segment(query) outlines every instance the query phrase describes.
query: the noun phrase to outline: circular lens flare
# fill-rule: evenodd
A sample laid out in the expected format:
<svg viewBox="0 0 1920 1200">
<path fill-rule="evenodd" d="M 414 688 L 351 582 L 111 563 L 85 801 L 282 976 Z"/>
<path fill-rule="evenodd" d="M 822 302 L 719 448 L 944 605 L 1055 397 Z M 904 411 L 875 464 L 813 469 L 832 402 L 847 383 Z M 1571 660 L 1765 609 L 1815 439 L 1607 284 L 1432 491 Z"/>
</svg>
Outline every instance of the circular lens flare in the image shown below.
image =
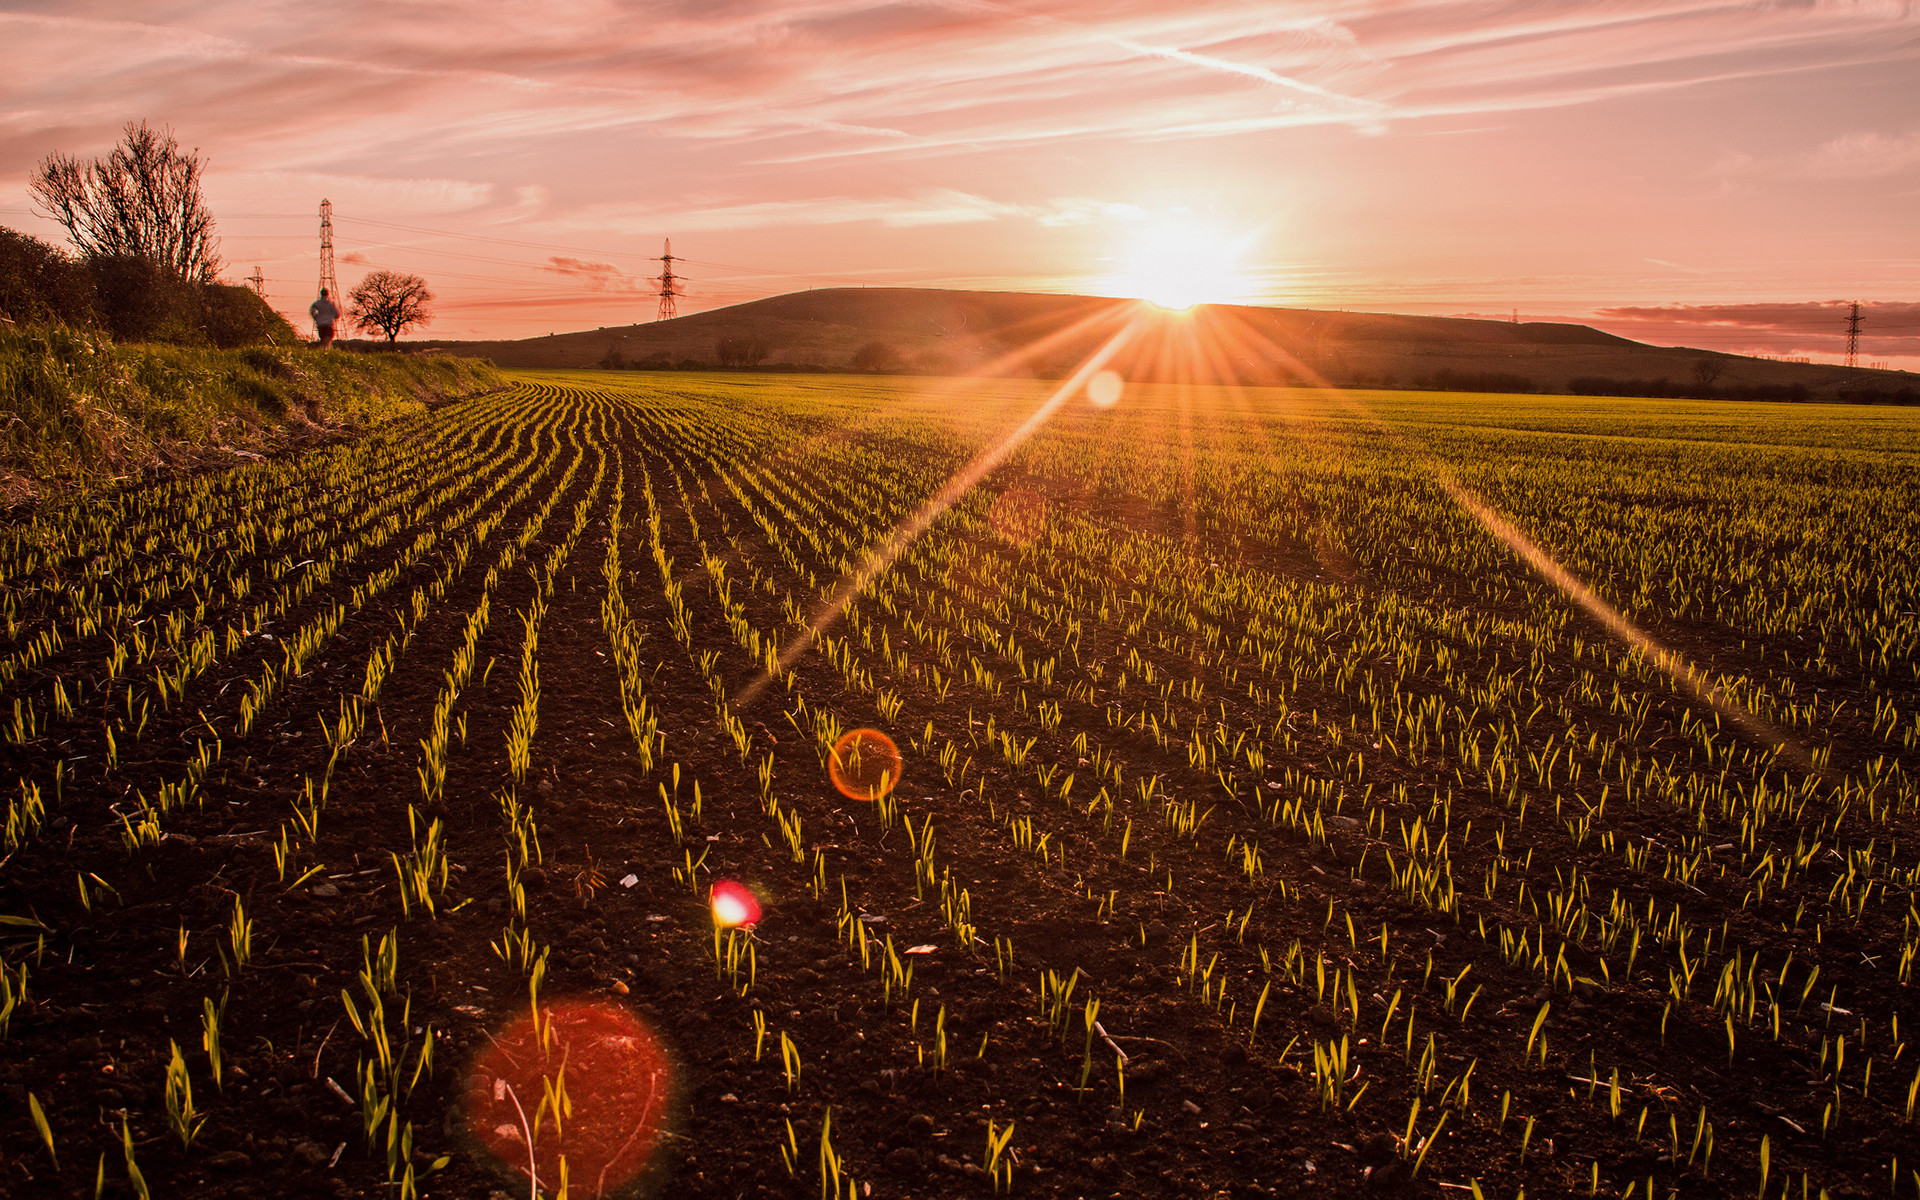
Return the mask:
<svg viewBox="0 0 1920 1200">
<path fill-rule="evenodd" d="M 753 893 L 743 885 L 732 881 L 723 880 L 715 882 L 710 891 L 710 904 L 715 925 L 720 928 L 731 928 L 751 926 L 758 923 L 762 916 L 761 907 Z"/>
<path fill-rule="evenodd" d="M 1086 393 L 1090 401 L 1099 407 L 1110 407 L 1118 402 L 1124 390 L 1124 381 L 1118 373 L 1109 369 L 1098 372 L 1086 385 Z"/>
<path fill-rule="evenodd" d="M 541 1006 L 491 1038 L 467 1083 L 465 1110 L 473 1136 L 508 1169 L 542 1189 L 558 1192 L 563 1156 L 571 1186 L 583 1194 L 605 1196 L 626 1188 L 650 1169 L 667 1133 L 672 1067 L 661 1041 L 630 1011 L 605 1001 L 563 1000 Z M 543 1100 L 563 1084 L 571 1111 L 560 1122 L 540 1112 Z"/>
<path fill-rule="evenodd" d="M 868 801 L 877 800 L 889 794 L 901 779 L 903 761 L 897 747 L 886 734 L 870 729 L 857 729 L 842 735 L 832 748 L 829 760 L 829 773 L 834 786 L 848 798 Z"/>
</svg>

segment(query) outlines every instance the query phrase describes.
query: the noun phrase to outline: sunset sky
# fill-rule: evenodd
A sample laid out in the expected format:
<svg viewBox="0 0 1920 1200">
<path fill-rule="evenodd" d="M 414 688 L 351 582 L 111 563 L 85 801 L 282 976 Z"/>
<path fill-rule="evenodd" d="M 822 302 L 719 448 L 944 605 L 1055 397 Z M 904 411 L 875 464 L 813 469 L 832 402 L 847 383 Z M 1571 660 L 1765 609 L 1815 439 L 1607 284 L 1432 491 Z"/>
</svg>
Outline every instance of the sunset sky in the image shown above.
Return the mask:
<svg viewBox="0 0 1920 1200">
<path fill-rule="evenodd" d="M 262 268 L 275 306 L 301 317 L 316 288 L 317 204 L 332 199 L 342 285 L 378 265 L 422 273 L 441 296 L 433 336 L 516 337 L 652 319 L 648 260 L 669 236 L 689 278 L 682 313 L 809 287 L 869 284 L 1135 294 L 1171 277 L 1196 299 L 1367 310 L 1573 319 L 1653 342 L 1832 359 L 1842 347 L 1841 301 L 1868 302 L 1864 359 L 1920 370 L 1920 12 L 1913 3 L 1835 0 L 1775 4 L 1638 0 L 1496 3 L 1432 0 L 1027 0 L 609 3 L 102 3 L 0 1 L 0 222 L 57 242 L 59 227 L 33 214 L 25 183 L 47 153 L 104 154 L 128 120 L 165 124 L 204 155 L 229 280 Z"/>
</svg>

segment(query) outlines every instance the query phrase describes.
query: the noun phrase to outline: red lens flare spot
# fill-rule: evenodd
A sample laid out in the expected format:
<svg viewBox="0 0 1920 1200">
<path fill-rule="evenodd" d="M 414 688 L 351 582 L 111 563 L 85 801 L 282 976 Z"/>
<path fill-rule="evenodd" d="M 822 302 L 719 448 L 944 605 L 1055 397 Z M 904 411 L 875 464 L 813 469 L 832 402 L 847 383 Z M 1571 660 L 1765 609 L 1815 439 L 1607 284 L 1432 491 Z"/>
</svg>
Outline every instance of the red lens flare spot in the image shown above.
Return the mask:
<svg viewBox="0 0 1920 1200">
<path fill-rule="evenodd" d="M 998 494 L 989 511 L 989 523 L 997 535 L 1007 542 L 1024 546 L 1030 544 L 1040 536 L 1045 528 L 1047 516 L 1047 502 L 1041 495 L 1024 488 L 1014 488 Z"/>
<path fill-rule="evenodd" d="M 619 1006 L 602 1001 L 576 1000 L 548 1003 L 493 1037 L 469 1079 L 465 1107 L 471 1132 L 504 1166 L 546 1191 L 558 1192 L 564 1155 L 571 1194 L 601 1198 L 619 1192 L 640 1178 L 653 1164 L 666 1135 L 672 1078 L 671 1062 L 659 1040 L 636 1016 Z"/>
<path fill-rule="evenodd" d="M 710 905 L 715 925 L 720 928 L 733 928 L 755 925 L 761 920 L 762 911 L 757 899 L 749 889 L 739 883 L 723 880 L 715 883 L 710 890 Z"/>
<path fill-rule="evenodd" d="M 828 772 L 835 787 L 850 799 L 876 801 L 889 794 L 900 780 L 904 763 L 895 744 L 883 733 L 870 729 L 857 729 L 842 735 L 831 750 Z"/>
</svg>

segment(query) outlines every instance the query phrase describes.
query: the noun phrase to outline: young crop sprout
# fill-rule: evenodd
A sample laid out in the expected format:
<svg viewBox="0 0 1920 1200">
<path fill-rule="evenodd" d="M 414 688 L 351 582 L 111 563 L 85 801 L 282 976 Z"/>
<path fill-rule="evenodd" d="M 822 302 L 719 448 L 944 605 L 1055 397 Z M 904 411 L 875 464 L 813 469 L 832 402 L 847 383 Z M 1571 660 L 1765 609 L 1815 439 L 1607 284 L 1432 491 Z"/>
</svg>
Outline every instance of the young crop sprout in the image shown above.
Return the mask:
<svg viewBox="0 0 1920 1200">
<path fill-rule="evenodd" d="M 385 1147 L 387 1200 L 417 1200 L 444 1095 L 444 1043 L 409 1007 L 518 1014 L 475 1041 L 455 1119 L 522 1196 L 627 1194 L 671 1139 L 667 1053 L 619 1002 L 567 999 L 606 945 L 539 922 L 561 898 L 620 906 L 586 839 L 670 849 L 673 882 L 708 894 L 710 929 L 641 935 L 711 941 L 731 1051 L 699 1090 L 758 1110 L 758 1132 L 697 1151 L 707 1179 L 750 1174 L 772 1139 L 796 1195 L 821 1191 L 863 1200 L 851 1167 L 927 1165 L 938 1136 L 980 1195 L 1061 1177 L 1030 1170 L 1008 1119 L 1071 1074 L 1027 1049 L 1040 1021 L 1069 1048 L 1079 1006 L 1084 1134 L 1136 1131 L 1165 1098 L 1133 1043 L 1176 1048 L 1223 1033 L 1217 1119 L 1193 1149 L 1234 1152 L 1236 1177 L 1340 1190 L 1352 1164 L 1277 1162 L 1278 1145 L 1232 1135 L 1225 1114 L 1288 1072 L 1342 1145 L 1388 1124 L 1400 1154 L 1368 1177 L 1463 1196 L 1788 1192 L 1919 1196 L 1920 1072 L 1894 1018 L 1920 964 L 1913 820 L 1920 746 L 1909 465 L 1920 425 L 1891 437 L 1884 413 L 1844 432 L 1721 443 L 1627 436 L 1659 403 L 1630 401 L 1628 431 L 1535 426 L 1526 398 L 1409 400 L 1351 389 L 1317 399 L 1098 377 L 1104 357 L 1059 390 L 1002 378 L 755 386 L 560 375 L 404 418 L 399 435 L 36 507 L 0 532 L 0 729 L 25 782 L 0 794 L 0 859 L 77 889 L 0 905 L 0 1044 L 42 1058 L 97 985 L 40 957 L 64 939 L 19 906 L 43 901 L 110 935 L 122 886 L 152 884 L 218 901 L 132 955 L 178 961 L 174 1027 L 130 1032 L 114 1057 L 144 1062 L 140 1146 L 123 1118 L 124 1192 L 179 1194 L 215 1136 L 224 1079 L 254 1090 L 253 1019 L 313 990 L 305 947 L 260 924 L 328 878 L 362 915 L 363 972 L 341 992 L 360 1064 L 317 1015 L 287 1019 L 301 1076 L 327 1083 L 364 1129 L 325 1169 L 371 1195 Z M 796 1036 L 820 1037 L 798 982 L 835 1008 L 888 1097 L 933 1082 L 911 1152 L 843 1106 L 824 1055 L 806 1095 Z M 15 1158 L 80 1187 L 93 1089 L 41 1077 L 16 1084 Z M 431 928 L 403 982 L 397 932 L 374 942 L 370 922 L 478 903 L 495 910 L 493 952 L 526 992 L 448 970 Z M 546 795 L 584 732 L 659 793 L 634 820 Z M 735 855 L 755 839 L 838 925 L 834 959 L 765 917 Z M 547 641 L 577 663 L 594 604 L 610 690 L 603 721 L 537 711 Z M 406 841 L 365 803 L 366 767 L 420 738 L 417 767 Z M 497 788 L 506 866 L 454 880 L 450 852 L 480 853 L 462 805 Z M 1668 674 L 1680 658 L 1620 636 L 1625 627 L 1695 629 L 1715 653 L 1695 686 Z M 693 777 L 693 737 L 716 722 L 740 757 L 742 792 Z M 104 850 L 46 823 L 125 794 Z M 1736 1069 L 1787 1093 L 1720 1088 L 1723 1178 L 1701 1096 Z M 277 883 L 231 875 L 215 827 L 259 848 Z M 108 936 L 80 940 L 101 980 L 141 976 Z M 1100 1023 L 1158 989 L 1166 1003 L 1110 1038 Z M 1773 411 L 1750 423 L 1838 429 L 1839 414 Z M 1114 1054 L 1113 1100 L 1095 1096 L 1093 1043 Z M 1621 627 L 1562 588 L 1578 567 Z M 1741 724 L 1740 711 L 1809 743 L 1804 755 Z M 1712 503 L 1671 492 L 1669 478 L 1714 480 Z M 293 791 L 269 816 L 245 786 Z M 923 763 L 908 791 L 896 728 Z M 226 1023 L 223 981 L 254 998 Z M 979 450 L 955 475 L 946 445 Z M 358 794 L 327 813 L 332 781 Z M 1723 404 L 1710 425 L 1750 422 Z"/>
</svg>

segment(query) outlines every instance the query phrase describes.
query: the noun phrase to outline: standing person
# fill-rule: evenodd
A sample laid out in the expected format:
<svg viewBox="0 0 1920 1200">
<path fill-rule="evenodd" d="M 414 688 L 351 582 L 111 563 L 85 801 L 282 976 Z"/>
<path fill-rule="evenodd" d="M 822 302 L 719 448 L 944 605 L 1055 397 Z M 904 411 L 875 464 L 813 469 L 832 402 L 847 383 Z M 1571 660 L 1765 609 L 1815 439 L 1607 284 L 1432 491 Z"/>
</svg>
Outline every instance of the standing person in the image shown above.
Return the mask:
<svg viewBox="0 0 1920 1200">
<path fill-rule="evenodd" d="M 339 311 L 330 299 L 328 289 L 322 288 L 318 299 L 310 307 L 310 315 L 315 325 L 320 349 L 330 347 L 334 334 L 334 328 L 339 316 Z"/>
</svg>

